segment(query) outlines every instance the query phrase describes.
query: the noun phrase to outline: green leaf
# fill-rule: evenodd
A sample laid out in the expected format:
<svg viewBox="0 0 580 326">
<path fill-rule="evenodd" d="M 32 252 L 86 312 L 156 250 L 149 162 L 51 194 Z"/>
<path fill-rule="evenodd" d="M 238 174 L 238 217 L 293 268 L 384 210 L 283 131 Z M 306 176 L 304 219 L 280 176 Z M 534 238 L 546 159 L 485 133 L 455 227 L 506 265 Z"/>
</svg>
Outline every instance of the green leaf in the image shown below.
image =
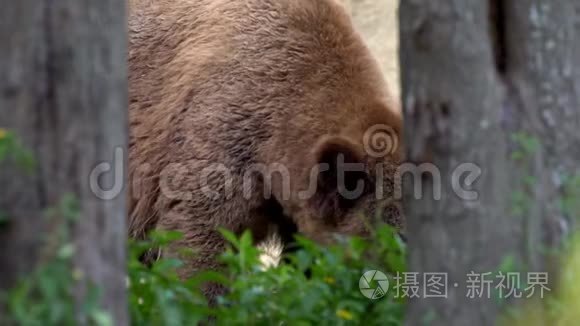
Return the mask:
<svg viewBox="0 0 580 326">
<path fill-rule="evenodd" d="M 98 326 L 112 326 L 114 325 L 112 317 L 107 313 L 103 311 L 99 310 L 96 310 L 92 312 L 90 316 L 92 321 Z"/>
</svg>

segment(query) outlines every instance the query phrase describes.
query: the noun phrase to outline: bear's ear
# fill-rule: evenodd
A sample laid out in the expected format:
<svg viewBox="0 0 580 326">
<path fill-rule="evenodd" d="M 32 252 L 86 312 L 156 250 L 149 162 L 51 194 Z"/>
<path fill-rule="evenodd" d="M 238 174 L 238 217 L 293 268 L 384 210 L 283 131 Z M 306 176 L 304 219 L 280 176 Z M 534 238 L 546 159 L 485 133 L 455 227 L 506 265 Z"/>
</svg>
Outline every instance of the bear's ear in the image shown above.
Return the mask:
<svg viewBox="0 0 580 326">
<path fill-rule="evenodd" d="M 311 199 L 311 205 L 317 213 L 317 215 L 332 223 L 338 222 L 345 213 L 347 211 L 355 205 L 357 201 L 369 187 L 369 180 L 364 161 L 364 154 L 361 148 L 347 138 L 340 136 L 334 136 L 323 139 L 316 147 L 315 151 L 316 167 L 318 171 L 317 184 L 316 190 L 314 195 Z"/>
</svg>

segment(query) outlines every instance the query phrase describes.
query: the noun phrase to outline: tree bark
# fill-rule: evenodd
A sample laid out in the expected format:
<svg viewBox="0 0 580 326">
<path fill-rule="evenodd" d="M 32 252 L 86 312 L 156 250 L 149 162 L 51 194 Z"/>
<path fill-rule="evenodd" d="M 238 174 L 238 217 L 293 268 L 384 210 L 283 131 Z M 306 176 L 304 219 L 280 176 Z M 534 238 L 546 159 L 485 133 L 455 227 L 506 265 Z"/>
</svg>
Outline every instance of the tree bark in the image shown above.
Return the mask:
<svg viewBox="0 0 580 326">
<path fill-rule="evenodd" d="M 25 176 L 14 164 L 4 165 L 0 171 L 0 209 L 8 216 L 8 223 L 0 228 L 0 290 L 12 287 L 16 280 L 32 270 L 40 259 L 39 248 L 49 235 L 44 216 L 46 209 L 57 206 L 66 194 L 73 194 L 80 204 L 80 215 L 72 228 L 75 252 L 72 264 L 82 278 L 73 291 L 81 304 L 90 283 L 101 289 L 101 305 L 112 317 L 116 325 L 128 324 L 125 288 L 125 237 L 126 200 L 124 192 L 118 189 L 118 194 L 109 200 L 102 200 L 103 194 L 90 190 L 89 177 L 96 165 L 102 162 L 111 162 L 118 168 L 114 177 L 117 184 L 124 181 L 124 175 L 118 173 L 125 163 L 120 157 L 114 158 L 115 148 L 125 149 L 127 145 L 127 109 L 125 0 L 67 0 L 57 1 L 19 0 L 1 2 L 0 20 L 0 127 L 8 129 L 21 139 L 24 146 L 32 150 L 36 163 L 34 173 Z M 111 182 L 112 174 L 103 178 Z M 79 314 L 82 323 L 84 317 Z"/>
<path fill-rule="evenodd" d="M 570 177 L 578 175 L 580 154 L 580 112 L 579 108 L 580 80 L 579 30 L 577 4 L 572 0 L 543 1 L 539 0 L 482 1 L 410 0 L 401 2 L 400 25 L 402 87 L 408 161 L 415 163 L 433 163 L 442 175 L 442 196 L 440 201 L 427 192 L 419 199 L 415 199 L 411 182 L 406 179 L 405 201 L 410 249 L 410 271 L 448 273 L 448 297 L 444 299 L 412 299 L 408 311 L 408 324 L 415 325 L 429 319 L 433 325 L 489 325 L 495 323 L 501 311 L 495 300 L 487 298 L 474 299 L 466 298 L 466 275 L 472 271 L 479 273 L 496 271 L 507 256 L 515 258 L 519 271 L 545 271 L 548 267 L 542 249 L 545 244 L 556 246 L 572 221 L 569 213 L 559 205 Z M 476 201 L 462 200 L 452 188 L 452 174 L 460 163 L 475 163 L 483 173 L 471 187 L 480 194 Z M 423 178 L 423 186 L 428 189 L 434 186 L 433 178 Z"/>
</svg>

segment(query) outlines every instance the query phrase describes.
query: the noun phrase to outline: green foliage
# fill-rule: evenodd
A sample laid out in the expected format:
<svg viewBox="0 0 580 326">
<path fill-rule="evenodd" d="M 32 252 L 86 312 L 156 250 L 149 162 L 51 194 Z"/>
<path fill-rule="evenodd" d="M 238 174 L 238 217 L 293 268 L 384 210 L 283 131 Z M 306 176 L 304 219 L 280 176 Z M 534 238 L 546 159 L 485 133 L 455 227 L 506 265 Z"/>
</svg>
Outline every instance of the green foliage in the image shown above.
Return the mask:
<svg viewBox="0 0 580 326">
<path fill-rule="evenodd" d="M 259 261 L 259 251 L 253 244 L 250 234 L 245 232 L 240 238 L 227 231 L 221 231 L 230 244 L 222 256 L 224 270 L 202 272 L 185 281 L 180 279 L 176 270 L 184 263 L 178 258 L 164 257 L 147 266 L 138 259 L 151 250 L 163 250 L 180 238 L 180 234 L 173 232 L 154 232 L 147 241 L 130 241 L 127 284 L 132 325 L 191 325 L 210 320 L 217 325 L 256 325 L 285 324 L 300 325 L 337 324 L 400 325 L 403 319 L 404 301 L 394 297 L 391 290 L 384 298 L 373 300 L 364 297 L 358 289 L 359 280 L 365 271 L 375 269 L 383 271 L 391 277 L 393 273 L 405 271 L 405 247 L 394 230 L 385 226 L 378 230 L 373 240 L 367 241 L 357 238 L 339 238 L 334 246 L 322 247 L 304 238 L 297 239 L 302 249 L 288 256 L 288 262 L 277 267 L 264 270 Z M 70 260 L 75 248 L 63 241 L 54 258 L 20 283 L 8 296 L 9 310 L 13 322 L 20 325 L 74 325 L 74 305 L 71 290 L 75 283 L 81 276 L 71 268 Z M 110 317 L 97 308 L 98 292 L 94 292 L 84 308 L 91 320 L 92 325 L 111 325 Z M 200 290 L 201 286 L 208 282 L 223 284 L 229 289 L 228 294 L 219 298 L 216 305 L 210 306 Z M 186 257 L 195 253 L 184 251 L 180 257 Z"/>
<path fill-rule="evenodd" d="M 11 132 L 4 129 L 0 128 L 0 163 L 5 161 L 12 160 L 21 168 L 26 172 L 29 173 L 34 169 L 34 159 L 32 153 L 22 145 L 18 138 Z"/>
<path fill-rule="evenodd" d="M 526 192 L 522 191 L 513 191 L 511 198 L 511 214 L 514 216 L 524 216 L 527 212 L 529 208 L 532 203 L 532 199 Z"/>
<path fill-rule="evenodd" d="M 130 243 L 127 286 L 129 291 L 129 307 L 133 324 L 138 325 L 184 325 L 195 324 L 208 317 L 209 309 L 205 298 L 199 289 L 202 282 L 207 281 L 225 281 L 222 275 L 216 273 L 206 272 L 193 279 L 182 281 L 178 276 L 175 270 L 182 265 L 182 261 L 176 258 L 163 258 L 156 261 L 149 267 L 140 262 L 139 258 L 153 248 L 161 250 L 180 238 L 181 234 L 173 232 L 155 232 L 150 235 L 150 240 L 138 242 L 133 241 Z"/>
<path fill-rule="evenodd" d="M 537 152 L 541 147 L 540 141 L 536 137 L 524 132 L 517 132 L 512 135 L 511 139 L 516 145 L 518 147 L 517 150 L 513 151 L 511 156 L 512 160 L 517 161 L 525 160 Z"/>
<path fill-rule="evenodd" d="M 541 143 L 538 138 L 525 132 L 518 132 L 511 135 L 512 142 L 515 146 L 515 150 L 511 154 L 511 159 L 519 165 L 520 169 L 524 172 L 518 181 L 519 185 L 518 190 L 511 194 L 511 205 L 510 214 L 513 216 L 523 217 L 527 215 L 533 203 L 533 198 L 531 194 L 532 190 L 537 184 L 537 180 L 535 176 L 527 174 L 532 170 L 530 164 L 533 160 L 533 156 L 541 149 Z"/>
<path fill-rule="evenodd" d="M 13 133 L 6 130 L 7 129 L 0 128 L 0 165 L 6 161 L 11 161 L 15 163 L 17 167 L 27 174 L 31 174 L 34 168 L 34 159 L 32 153 L 24 147 Z M 9 216 L 4 212 L 0 211 L 0 227 L 1 227 L 9 223 Z"/>
<path fill-rule="evenodd" d="M 366 270 L 379 270 L 386 272 L 405 271 L 404 247 L 395 232 L 386 227 L 378 230 L 376 242 L 368 242 L 358 238 L 340 239 L 335 245 L 323 248 L 304 238 L 296 239 L 303 249 L 289 257 L 290 262 L 264 272 L 259 269 L 257 250 L 252 246 L 249 235 L 245 234 L 233 247 L 239 251 L 229 249 L 222 258 L 227 265 L 227 277 L 233 281 L 230 286 L 231 292 L 221 300 L 216 310 L 216 322 L 223 325 L 238 324 L 266 325 L 290 322 L 299 325 L 325 324 L 334 325 L 354 324 L 383 325 L 399 325 L 403 318 L 403 302 L 393 297 L 392 293 L 378 300 L 371 300 L 363 296 L 359 289 L 359 279 Z M 233 239 L 231 233 L 227 238 Z M 309 278 L 305 272 L 310 271 Z"/>
<path fill-rule="evenodd" d="M 72 267 L 71 260 L 75 252 L 75 247 L 71 240 L 69 227 L 68 223 L 74 221 L 79 215 L 79 204 L 73 195 L 65 195 L 59 204 L 54 208 L 47 211 L 45 215 L 48 219 L 48 225 L 57 225 L 50 238 L 45 240 L 45 245 L 40 254 L 40 263 L 35 271 L 21 280 L 12 290 L 0 297 L 0 303 L 7 308 L 8 316 L 0 319 L 1 323 L 31 326 L 40 325 L 77 325 L 75 318 L 76 304 L 72 290 L 75 283 L 81 280 L 83 274 Z M 107 326 L 112 325 L 110 317 L 99 308 L 97 303 L 99 295 L 97 288 L 91 287 L 88 296 L 80 308 L 88 317 L 92 325 Z"/>
<path fill-rule="evenodd" d="M 525 305 L 507 305 L 505 301 L 498 302 L 504 309 L 505 314 L 503 324 L 514 325 L 546 324 L 569 325 L 576 324 L 579 316 L 577 307 L 580 302 L 580 287 L 574 285 L 580 270 L 579 263 L 580 251 L 578 231 L 574 230 L 571 236 L 564 238 L 559 246 L 549 247 L 531 241 L 527 243 L 529 254 L 536 254 L 535 249 L 553 262 L 557 260 L 561 263 L 559 274 L 552 278 L 557 279 L 556 288 L 541 300 L 535 300 L 527 301 Z M 512 135 L 512 141 L 516 146 L 516 150 L 512 152 L 511 158 L 524 172 L 518 184 L 518 191 L 512 192 L 512 215 L 522 217 L 529 213 L 535 203 L 532 194 L 538 186 L 537 178 L 529 173 L 533 168 L 535 154 L 542 149 L 542 144 L 537 138 L 524 132 L 520 132 Z M 575 172 L 558 176 L 563 181 L 559 193 L 554 202 L 564 217 L 570 219 L 575 224 L 580 216 L 580 174 Z M 512 259 L 502 266 L 502 270 L 512 270 L 516 269 Z M 526 282 L 522 282 L 519 287 L 520 290 L 527 287 Z M 516 270 L 529 270 L 529 267 L 522 266 Z M 525 227 L 530 227 L 527 223 Z M 542 171 L 547 173 L 551 171 Z"/>
<path fill-rule="evenodd" d="M 565 179 L 565 181 L 561 198 L 559 204 L 562 211 L 571 218 L 576 219 L 576 220 L 580 219 L 580 201 L 577 199 L 580 198 L 580 175 L 575 175 Z"/>
</svg>

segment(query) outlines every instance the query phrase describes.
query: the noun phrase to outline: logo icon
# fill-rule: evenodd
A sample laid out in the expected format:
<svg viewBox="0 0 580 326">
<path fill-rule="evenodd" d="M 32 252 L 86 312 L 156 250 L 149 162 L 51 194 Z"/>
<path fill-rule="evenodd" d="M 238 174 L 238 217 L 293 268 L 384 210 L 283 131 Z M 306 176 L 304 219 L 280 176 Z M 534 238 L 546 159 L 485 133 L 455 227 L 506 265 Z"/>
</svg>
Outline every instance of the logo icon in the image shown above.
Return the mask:
<svg viewBox="0 0 580 326">
<path fill-rule="evenodd" d="M 389 126 L 381 124 L 379 124 L 370 128 L 364 135 L 363 140 L 364 148 L 367 154 L 375 158 L 381 158 L 387 155 L 394 154 L 397 150 L 399 145 L 398 140 L 398 136 L 394 129 Z"/>
<path fill-rule="evenodd" d="M 366 297 L 373 300 L 379 299 L 386 295 L 389 287 L 389 282 L 387 276 L 383 272 L 375 270 L 370 270 L 363 274 L 359 281 L 359 288 L 362 294 Z"/>
</svg>

